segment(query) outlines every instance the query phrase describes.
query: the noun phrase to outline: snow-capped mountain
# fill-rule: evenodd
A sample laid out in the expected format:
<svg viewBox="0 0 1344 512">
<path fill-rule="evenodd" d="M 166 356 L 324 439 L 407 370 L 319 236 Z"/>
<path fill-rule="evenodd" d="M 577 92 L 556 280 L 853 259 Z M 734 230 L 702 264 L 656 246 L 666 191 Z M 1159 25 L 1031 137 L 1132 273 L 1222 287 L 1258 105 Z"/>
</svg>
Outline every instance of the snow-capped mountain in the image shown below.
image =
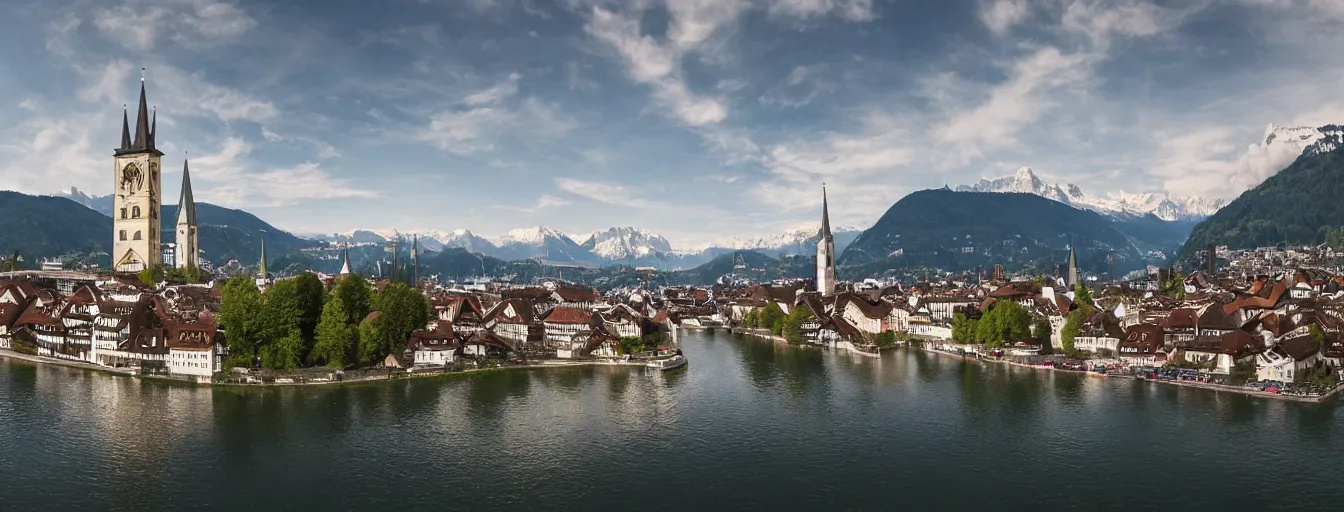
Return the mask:
<svg viewBox="0 0 1344 512">
<path fill-rule="evenodd" d="M 820 224 L 804 227 L 772 235 L 744 238 L 736 237 L 718 246 L 722 248 L 734 250 L 754 250 L 770 255 L 787 255 L 816 254 L 820 231 Z M 845 247 L 861 233 L 862 229 L 844 226 L 832 227 L 832 235 L 834 239 L 837 253 L 843 252 Z"/>
<path fill-rule="evenodd" d="M 502 249 L 516 252 L 519 257 L 527 259 L 538 259 L 554 262 L 592 262 L 594 258 L 591 253 L 577 243 L 569 236 L 553 229 L 541 226 L 511 230 L 502 237 L 497 245 Z"/>
<path fill-rule="evenodd" d="M 672 252 L 672 248 L 669 242 L 661 235 L 631 227 L 614 227 L 607 230 L 592 233 L 581 245 L 597 256 L 608 261 L 630 260 L 649 257 Z"/>
<path fill-rule="evenodd" d="M 69 199 L 105 215 L 111 216 L 113 208 L 113 199 L 112 195 L 98 196 L 91 196 L 72 186 L 70 189 L 53 195 L 55 197 L 63 197 Z"/>
<path fill-rule="evenodd" d="M 1028 167 L 1022 167 L 1012 176 L 982 180 L 974 185 L 957 187 L 957 191 L 1023 193 L 1033 194 L 1073 206 L 1108 214 L 1125 214 L 1138 215 L 1151 214 L 1168 221 L 1201 219 L 1210 216 L 1225 204 L 1223 200 L 1198 197 L 1174 198 L 1162 193 L 1129 193 L 1121 191 L 1100 196 L 1090 195 L 1074 184 L 1057 184 L 1043 181 Z"/>
</svg>

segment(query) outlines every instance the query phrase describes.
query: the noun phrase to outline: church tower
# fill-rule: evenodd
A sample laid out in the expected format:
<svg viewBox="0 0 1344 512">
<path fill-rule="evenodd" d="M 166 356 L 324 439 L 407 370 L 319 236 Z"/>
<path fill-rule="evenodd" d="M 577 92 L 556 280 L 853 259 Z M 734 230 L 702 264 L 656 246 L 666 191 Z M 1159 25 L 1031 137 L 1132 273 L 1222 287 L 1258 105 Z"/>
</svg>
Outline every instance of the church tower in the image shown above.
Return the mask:
<svg viewBox="0 0 1344 512">
<path fill-rule="evenodd" d="M 177 214 L 176 227 L 177 267 L 182 268 L 194 268 L 198 266 L 198 227 L 196 217 L 196 211 L 191 186 L 188 164 L 184 159 L 182 185 Z"/>
<path fill-rule="evenodd" d="M 142 75 L 136 128 L 132 139 L 127 113 L 123 111 L 123 131 L 121 145 L 114 153 L 113 232 L 112 268 L 118 272 L 138 272 L 146 268 L 160 265 L 162 261 L 160 221 L 161 193 L 160 159 L 164 154 L 155 148 L 156 119 L 151 119 L 146 99 L 144 80 Z"/>
<path fill-rule="evenodd" d="M 823 187 L 823 198 L 822 221 L 817 253 L 817 265 L 816 286 L 822 297 L 829 297 L 834 295 L 836 286 L 834 254 L 835 250 L 834 243 L 829 221 L 827 200 L 824 184 Z"/>
</svg>

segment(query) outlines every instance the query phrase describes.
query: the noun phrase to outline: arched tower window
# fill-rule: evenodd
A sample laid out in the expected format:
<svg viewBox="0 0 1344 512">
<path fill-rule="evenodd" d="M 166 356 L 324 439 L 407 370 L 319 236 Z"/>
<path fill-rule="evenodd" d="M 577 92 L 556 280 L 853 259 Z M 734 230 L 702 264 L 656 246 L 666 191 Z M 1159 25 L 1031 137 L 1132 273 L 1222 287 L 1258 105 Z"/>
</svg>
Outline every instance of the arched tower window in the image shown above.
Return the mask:
<svg viewBox="0 0 1344 512">
<path fill-rule="evenodd" d="M 142 235 L 141 231 L 136 230 L 133 236 L 133 240 L 142 240 Z"/>
<path fill-rule="evenodd" d="M 122 241 L 126 241 L 127 239 L 127 234 L 126 230 L 120 230 L 119 235 L 119 240 Z"/>
<path fill-rule="evenodd" d="M 120 209 L 120 213 L 121 219 L 127 219 L 127 208 L 122 208 Z"/>
<path fill-rule="evenodd" d="M 132 207 L 132 218 L 140 218 L 141 214 L 139 206 L 136 206 Z"/>
</svg>

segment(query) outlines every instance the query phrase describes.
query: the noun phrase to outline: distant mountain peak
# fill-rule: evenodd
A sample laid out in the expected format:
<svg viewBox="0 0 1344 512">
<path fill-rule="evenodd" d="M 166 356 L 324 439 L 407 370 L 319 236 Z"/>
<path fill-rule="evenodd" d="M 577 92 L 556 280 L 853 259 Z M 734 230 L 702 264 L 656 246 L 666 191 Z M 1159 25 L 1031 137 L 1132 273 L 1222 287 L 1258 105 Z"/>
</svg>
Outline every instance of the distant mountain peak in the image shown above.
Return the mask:
<svg viewBox="0 0 1344 512">
<path fill-rule="evenodd" d="M 1029 167 L 1020 167 L 1012 176 L 981 180 L 973 185 L 956 187 L 956 191 L 1011 193 L 1023 193 L 1036 195 L 1075 207 L 1113 215 L 1117 214 L 1138 215 L 1152 214 L 1167 221 L 1200 219 L 1211 215 L 1223 205 L 1223 201 L 1197 197 L 1173 198 L 1164 193 L 1128 193 L 1121 191 L 1100 196 L 1091 196 L 1073 183 L 1057 184 L 1044 181 Z"/>
</svg>

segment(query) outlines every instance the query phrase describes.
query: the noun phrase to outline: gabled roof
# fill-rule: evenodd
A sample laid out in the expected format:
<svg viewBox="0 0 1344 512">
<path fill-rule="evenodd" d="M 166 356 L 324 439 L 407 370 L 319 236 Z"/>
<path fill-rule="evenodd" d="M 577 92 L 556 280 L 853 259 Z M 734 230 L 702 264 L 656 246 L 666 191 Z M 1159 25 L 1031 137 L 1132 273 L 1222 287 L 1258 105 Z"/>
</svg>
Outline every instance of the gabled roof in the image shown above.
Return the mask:
<svg viewBox="0 0 1344 512">
<path fill-rule="evenodd" d="M 591 324 L 593 319 L 593 312 L 591 311 L 567 307 L 556 307 L 547 313 L 543 319 L 544 323 L 567 324 Z"/>
</svg>

